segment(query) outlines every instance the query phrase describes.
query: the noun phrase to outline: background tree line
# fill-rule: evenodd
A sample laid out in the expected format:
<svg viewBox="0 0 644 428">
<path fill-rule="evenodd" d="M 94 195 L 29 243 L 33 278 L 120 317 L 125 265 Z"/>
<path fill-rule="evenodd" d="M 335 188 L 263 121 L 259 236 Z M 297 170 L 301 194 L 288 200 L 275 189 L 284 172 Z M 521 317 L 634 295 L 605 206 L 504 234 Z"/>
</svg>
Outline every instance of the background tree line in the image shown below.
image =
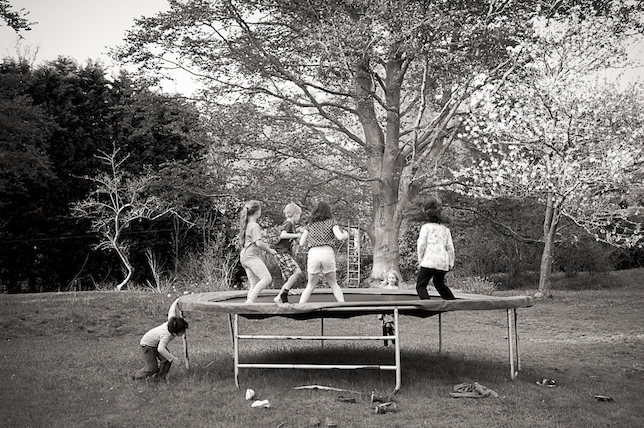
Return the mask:
<svg viewBox="0 0 644 428">
<path fill-rule="evenodd" d="M 283 164 L 266 155 L 262 169 L 249 164 L 257 153 L 245 154 L 236 141 L 235 116 L 218 119 L 232 124 L 224 135 L 220 126 L 204 120 L 196 106 L 180 97 L 160 94 L 125 74 L 109 79 L 101 65 L 90 63 L 82 66 L 67 58 L 33 68 L 24 62 L 5 59 L 0 69 L 0 122 L 2 150 L 0 176 L 2 222 L 0 226 L 0 279 L 5 292 L 87 289 L 117 284 L 126 276 L 114 252 L 95 250 L 102 238 L 92 231 L 88 219 L 72 216 L 71 205 L 86 198 L 96 188 L 90 179 L 108 170 L 98 155 L 102 151 L 109 153 L 116 147 L 129 155 L 120 168 L 129 178 L 153 174 L 157 177 L 149 191 L 173 202 L 176 212 L 191 223 L 170 215 L 156 220 L 133 222 L 123 234 L 134 269 L 133 284 L 159 286 L 159 273 L 178 282 L 200 283 L 225 277 L 214 272 L 229 263 L 228 284 L 240 283 L 235 267 L 236 253 L 230 238 L 235 234 L 236 207 L 245 200 L 264 192 L 265 213 L 263 220 L 268 233 L 276 236 L 273 226 L 280 223 L 283 204 L 293 196 L 293 180 L 307 173 L 310 179 L 296 190 L 308 190 L 297 202 L 308 208 L 321 196 L 331 200 L 341 221 L 368 221 L 359 187 L 349 192 L 344 182 L 314 175 L 297 163 Z M 457 272 L 462 275 L 495 276 L 509 286 L 519 286 L 529 272 L 538 270 L 541 247 L 538 201 L 509 199 L 481 200 L 451 192 L 441 192 L 452 217 L 458 257 Z M 555 269 L 574 274 L 580 271 L 598 271 L 644 266 L 644 254 L 641 249 L 618 250 L 590 239 L 572 223 L 559 236 Z M 402 234 L 400 270 L 406 278 L 413 278 L 415 267 L 415 226 L 406 224 Z M 365 274 L 372 268 L 368 251 L 364 259 Z"/>
<path fill-rule="evenodd" d="M 264 201 L 263 224 L 270 236 L 281 221 L 283 205 L 292 199 L 306 210 L 321 198 L 329 200 L 341 222 L 358 225 L 369 237 L 372 251 L 365 265 L 371 286 L 391 267 L 409 276 L 415 267 L 415 225 L 405 223 L 402 212 L 412 197 L 437 192 L 449 206 L 457 242 L 459 273 L 477 275 L 505 274 L 510 279 L 538 269 L 547 281 L 552 267 L 570 272 L 641 265 L 639 250 L 614 250 L 593 240 L 637 246 L 641 237 L 641 188 L 632 185 L 642 174 L 640 123 L 637 87 L 628 93 L 603 86 L 588 90 L 588 73 L 621 64 L 624 40 L 641 31 L 641 1 L 438 2 L 398 1 L 312 2 L 192 1 L 171 1 L 171 12 L 139 20 L 123 45 L 112 52 L 116 59 L 143 67 L 151 79 L 169 63 L 202 75 L 203 89 L 199 103 L 156 92 L 150 82 L 123 74 L 109 79 L 99 64 L 81 66 L 65 58 L 35 68 L 20 60 L 4 60 L 0 77 L 2 136 L 1 262 L 0 279 L 7 291 L 89 288 L 126 279 L 160 289 L 160 280 L 239 283 L 233 236 L 238 205 L 251 198 Z M 144 201 L 162 201 L 167 211 L 142 216 L 132 211 L 135 204 L 121 203 L 123 194 Z M 578 264 L 567 252 L 582 247 L 586 255 Z M 600 152 L 610 153 L 611 163 L 597 161 Z M 117 213 L 113 221 L 99 221 L 110 212 Z M 635 130 L 627 138 L 621 130 Z"/>
<path fill-rule="evenodd" d="M 6 59 L 0 67 L 0 203 L 0 277 L 5 291 L 46 291 L 70 288 L 91 288 L 105 281 L 114 282 L 122 275 L 121 264 L 111 252 L 96 252 L 91 249 L 101 241 L 90 227 L 89 219 L 72 216 L 71 205 L 84 199 L 96 188 L 90 178 L 106 171 L 107 166 L 98 158 L 100 154 L 117 148 L 129 157 L 119 167 L 128 178 L 142 176 L 154 171 L 156 179 L 148 190 L 172 202 L 183 215 L 199 222 L 202 217 L 212 217 L 217 211 L 213 198 L 208 193 L 218 180 L 213 170 L 205 171 L 211 144 L 195 106 L 179 97 L 162 95 L 153 91 L 143 82 L 136 83 L 125 74 L 109 79 L 102 65 L 91 63 L 82 66 L 67 57 L 33 68 L 25 62 Z M 126 240 L 132 243 L 131 256 L 137 266 L 144 265 L 144 247 L 170 260 L 178 260 L 178 254 L 204 241 L 201 230 L 186 228 L 169 215 L 154 222 L 133 222 L 124 233 Z M 144 270 L 138 269 L 134 281 L 143 282 Z M 170 267 L 177 270 L 177 261 Z"/>
</svg>

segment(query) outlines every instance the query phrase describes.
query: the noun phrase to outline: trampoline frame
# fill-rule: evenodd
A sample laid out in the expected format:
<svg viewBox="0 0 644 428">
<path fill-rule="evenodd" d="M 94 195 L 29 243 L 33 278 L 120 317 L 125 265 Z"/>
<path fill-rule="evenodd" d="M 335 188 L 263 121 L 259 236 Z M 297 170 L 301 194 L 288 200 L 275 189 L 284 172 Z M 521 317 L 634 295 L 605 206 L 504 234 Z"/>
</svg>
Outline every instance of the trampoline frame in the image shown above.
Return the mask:
<svg viewBox="0 0 644 428">
<path fill-rule="evenodd" d="M 234 359 L 234 375 L 235 385 L 239 388 L 239 377 L 240 369 L 313 369 L 317 370 L 334 369 L 348 370 L 363 369 L 375 369 L 385 371 L 395 371 L 395 393 L 401 389 L 401 346 L 399 330 L 399 316 L 401 311 L 418 311 L 418 304 L 411 301 L 403 301 L 399 304 L 383 306 L 369 306 L 366 313 L 355 314 L 357 307 L 348 302 L 344 303 L 334 303 L 331 312 L 339 316 L 333 318 L 344 318 L 374 314 L 374 310 L 380 313 L 393 313 L 394 319 L 394 336 L 381 335 L 371 336 L 360 335 L 340 336 L 324 336 L 324 316 L 316 315 L 305 318 L 321 318 L 321 331 L 319 335 L 257 335 L 240 333 L 239 320 L 239 315 L 249 318 L 263 318 L 271 316 L 281 316 L 298 319 L 292 314 L 270 314 L 258 315 L 257 306 L 265 304 L 238 305 L 218 312 L 228 312 Z M 240 362 L 240 342 L 248 340 L 319 340 L 323 342 L 329 340 L 359 341 L 364 340 L 393 340 L 395 350 L 394 355 L 395 360 L 393 365 L 383 364 L 315 364 L 260 363 L 246 363 Z M 531 298 L 524 298 L 528 302 L 520 305 L 513 304 L 505 309 L 507 313 L 508 353 L 510 372 L 510 379 L 515 380 L 521 368 L 520 360 L 517 307 L 527 307 L 532 306 Z M 450 310 L 427 311 L 438 315 L 439 331 L 439 353 L 442 353 L 442 313 Z M 184 352 L 187 368 L 189 368 L 187 337 L 183 335 Z M 456 293 L 457 297 L 492 299 L 488 296 L 465 295 Z M 183 311 L 180 297 L 179 302 L 179 308 L 181 315 Z M 274 290 L 270 290 L 271 301 L 275 294 Z M 495 302 L 510 298 L 494 298 Z M 320 290 L 315 293 L 328 292 L 330 290 Z M 355 289 L 349 289 L 347 293 L 355 292 Z M 341 316 L 343 312 L 351 315 Z M 223 292 L 230 296 L 232 292 Z M 262 292 L 262 296 L 267 296 L 266 292 Z M 476 309 L 458 309 L 462 310 L 478 310 Z M 218 293 L 203 293 L 213 295 Z M 489 308 L 492 310 L 501 308 Z M 304 304 L 300 307 L 310 304 Z M 292 307 L 297 305 L 288 305 Z"/>
</svg>

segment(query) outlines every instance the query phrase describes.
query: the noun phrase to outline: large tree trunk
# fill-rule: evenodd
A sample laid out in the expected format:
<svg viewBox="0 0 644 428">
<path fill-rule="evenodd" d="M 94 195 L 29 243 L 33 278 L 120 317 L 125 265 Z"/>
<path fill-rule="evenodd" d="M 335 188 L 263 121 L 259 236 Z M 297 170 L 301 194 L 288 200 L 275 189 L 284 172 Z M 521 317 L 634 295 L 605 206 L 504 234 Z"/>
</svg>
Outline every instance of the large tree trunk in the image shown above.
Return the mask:
<svg viewBox="0 0 644 428">
<path fill-rule="evenodd" d="M 539 284 L 539 288 L 535 298 L 552 297 L 551 291 L 552 275 L 552 267 L 554 254 L 555 240 L 556 233 L 559 221 L 559 210 L 558 206 L 553 200 L 552 195 L 548 195 L 548 201 L 546 209 L 546 213 L 543 226 L 544 236 L 544 247 L 541 260 Z"/>
<path fill-rule="evenodd" d="M 369 228 L 373 246 L 373 265 L 370 278 L 368 280 L 371 286 L 374 286 L 385 277 L 390 270 L 394 270 L 398 271 L 399 255 L 399 246 L 400 216 L 397 211 L 397 192 L 390 192 L 382 191 L 381 194 L 375 196 L 374 200 L 378 202 L 374 207 L 372 219 L 372 223 Z"/>
<path fill-rule="evenodd" d="M 404 73 L 402 69 L 403 60 L 393 59 L 385 65 L 385 102 L 387 106 L 387 114 L 386 131 L 384 135 L 378 122 L 372 94 L 374 80 L 369 70 L 369 63 L 358 64 L 356 68 L 356 77 L 357 111 L 365 136 L 365 149 L 367 157 L 367 169 L 372 182 L 373 211 L 371 223 L 367 229 L 372 240 L 373 250 L 373 268 L 368 283 L 372 286 L 383 279 L 390 270 L 398 271 L 399 253 L 399 245 L 398 241 L 401 219 L 399 207 L 399 198 L 400 182 L 405 160 L 399 148 L 400 132 L 400 118 L 399 114 L 401 85 Z"/>
</svg>

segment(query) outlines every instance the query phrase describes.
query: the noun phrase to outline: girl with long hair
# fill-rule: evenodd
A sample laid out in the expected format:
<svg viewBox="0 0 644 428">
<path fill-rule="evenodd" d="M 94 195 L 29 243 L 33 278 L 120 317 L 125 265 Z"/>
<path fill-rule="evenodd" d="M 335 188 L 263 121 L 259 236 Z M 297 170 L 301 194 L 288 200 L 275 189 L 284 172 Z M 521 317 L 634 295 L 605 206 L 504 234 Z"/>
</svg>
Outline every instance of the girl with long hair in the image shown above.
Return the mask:
<svg viewBox="0 0 644 428">
<path fill-rule="evenodd" d="M 269 271 L 261 257 L 261 250 L 274 255 L 278 252 L 266 244 L 261 237 L 261 229 L 257 221 L 261 214 L 261 205 L 259 201 L 251 200 L 245 204 L 241 211 L 240 218 L 239 240 L 241 248 L 240 261 L 246 272 L 249 283 L 249 288 L 246 303 L 253 303 L 261 291 L 272 282 L 272 277 Z"/>
<path fill-rule="evenodd" d="M 448 272 L 453 269 L 455 256 L 454 247 L 450 230 L 446 225 L 451 220 L 443 214 L 441 201 L 437 197 L 429 196 L 415 202 L 406 213 L 411 220 L 424 222 L 420 230 L 417 242 L 417 254 L 420 267 L 416 287 L 417 293 L 421 299 L 430 299 L 427 289 L 428 282 L 433 279 L 434 286 L 444 300 L 454 300 L 454 295 L 445 283 L 445 277 Z"/>
</svg>

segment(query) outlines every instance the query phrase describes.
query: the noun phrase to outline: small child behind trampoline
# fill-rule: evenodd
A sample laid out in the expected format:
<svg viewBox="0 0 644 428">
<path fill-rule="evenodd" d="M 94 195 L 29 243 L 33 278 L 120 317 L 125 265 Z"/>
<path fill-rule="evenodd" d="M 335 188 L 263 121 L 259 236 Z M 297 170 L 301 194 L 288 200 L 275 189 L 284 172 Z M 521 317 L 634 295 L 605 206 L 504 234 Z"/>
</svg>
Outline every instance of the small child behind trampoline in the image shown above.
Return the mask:
<svg viewBox="0 0 644 428">
<path fill-rule="evenodd" d="M 382 325 L 382 332 L 383 336 L 392 336 L 395 334 L 394 323 L 394 318 L 392 314 L 388 313 L 378 314 L 377 318 L 381 321 Z M 381 288 L 386 289 L 399 289 L 402 281 L 399 273 L 395 270 L 391 270 L 387 275 L 381 284 Z M 388 340 L 384 340 L 384 346 L 388 346 Z M 390 341 L 394 344 L 393 340 Z"/>
</svg>

